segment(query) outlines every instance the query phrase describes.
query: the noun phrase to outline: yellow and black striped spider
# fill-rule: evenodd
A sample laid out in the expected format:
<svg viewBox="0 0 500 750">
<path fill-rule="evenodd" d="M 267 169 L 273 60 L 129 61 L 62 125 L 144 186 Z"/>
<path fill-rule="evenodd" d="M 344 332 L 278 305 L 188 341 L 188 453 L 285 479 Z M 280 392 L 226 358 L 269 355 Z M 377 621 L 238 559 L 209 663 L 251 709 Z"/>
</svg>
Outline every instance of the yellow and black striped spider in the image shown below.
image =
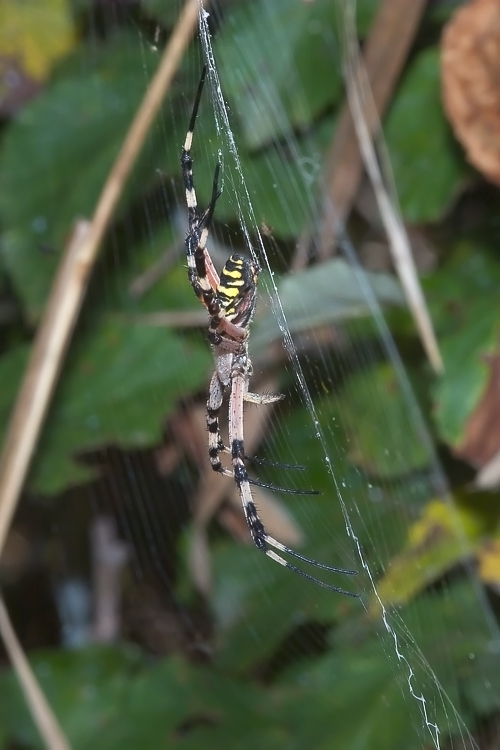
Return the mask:
<svg viewBox="0 0 500 750">
<path fill-rule="evenodd" d="M 220 194 L 218 183 L 220 164 L 216 165 L 211 199 L 208 207 L 201 215 L 198 210 L 193 175 L 191 152 L 195 124 L 206 75 L 206 66 L 202 72 L 186 137 L 181 156 L 182 175 L 186 194 L 189 227 L 186 239 L 186 248 L 189 280 L 197 296 L 209 313 L 210 319 L 208 338 L 214 350 L 215 369 L 211 379 L 207 404 L 207 423 L 209 438 L 209 456 L 213 471 L 234 479 L 238 488 L 251 537 L 258 549 L 283 566 L 325 588 L 351 596 L 358 595 L 319 580 L 288 562 L 275 550 L 326 571 L 352 575 L 357 571 L 336 568 L 320 563 L 299 554 L 285 546 L 267 533 L 257 511 L 251 492 L 252 484 L 280 491 L 303 494 L 301 490 L 286 490 L 249 478 L 244 460 L 254 460 L 244 454 L 244 402 L 267 404 L 283 399 L 283 394 L 256 394 L 247 390 L 252 372 L 252 366 L 248 351 L 249 327 L 255 311 L 258 276 L 260 269 L 256 261 L 236 253 L 232 254 L 226 263 L 219 278 L 206 247 L 215 206 Z M 229 406 L 229 448 L 221 439 L 218 417 L 226 388 L 230 389 Z M 225 468 L 221 461 L 221 453 L 230 453 L 232 462 L 232 470 Z M 307 490 L 305 494 L 318 494 Z"/>
</svg>

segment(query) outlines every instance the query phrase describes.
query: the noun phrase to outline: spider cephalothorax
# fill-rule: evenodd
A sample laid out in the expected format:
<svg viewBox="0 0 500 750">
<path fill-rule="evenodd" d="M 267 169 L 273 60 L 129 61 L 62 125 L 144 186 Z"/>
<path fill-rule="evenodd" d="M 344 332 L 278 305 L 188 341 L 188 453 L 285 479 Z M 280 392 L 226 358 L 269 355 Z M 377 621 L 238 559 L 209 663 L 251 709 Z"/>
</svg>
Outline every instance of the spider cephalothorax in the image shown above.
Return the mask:
<svg viewBox="0 0 500 750">
<path fill-rule="evenodd" d="M 206 75 L 205 67 L 201 76 L 185 141 L 181 154 L 182 175 L 185 187 L 189 226 L 186 241 L 186 248 L 189 280 L 196 294 L 207 310 L 210 318 L 208 337 L 214 351 L 215 369 L 211 379 L 207 404 L 207 424 L 209 436 L 209 458 L 214 471 L 234 479 L 239 491 L 245 516 L 252 539 L 257 547 L 273 560 L 323 587 L 352 596 L 356 594 L 319 580 L 293 565 L 274 550 L 283 553 L 327 571 L 354 575 L 355 571 L 328 566 L 298 554 L 268 534 L 258 514 L 251 492 L 251 485 L 255 484 L 277 490 L 302 494 L 301 490 L 287 490 L 264 484 L 248 476 L 245 461 L 250 460 L 244 449 L 244 403 L 269 404 L 283 399 L 283 394 L 259 394 L 248 392 L 249 380 L 252 374 L 252 366 L 248 351 L 249 327 L 255 311 L 259 266 L 255 260 L 238 253 L 231 254 L 219 277 L 206 247 L 216 203 L 220 195 L 218 184 L 220 164 L 216 166 L 213 181 L 212 196 L 208 207 L 201 215 L 198 210 L 193 178 L 191 150 L 196 119 Z M 218 417 L 226 388 L 229 389 L 229 447 L 225 446 L 220 434 Z M 231 455 L 232 471 L 224 466 L 220 457 L 224 453 Z"/>
</svg>

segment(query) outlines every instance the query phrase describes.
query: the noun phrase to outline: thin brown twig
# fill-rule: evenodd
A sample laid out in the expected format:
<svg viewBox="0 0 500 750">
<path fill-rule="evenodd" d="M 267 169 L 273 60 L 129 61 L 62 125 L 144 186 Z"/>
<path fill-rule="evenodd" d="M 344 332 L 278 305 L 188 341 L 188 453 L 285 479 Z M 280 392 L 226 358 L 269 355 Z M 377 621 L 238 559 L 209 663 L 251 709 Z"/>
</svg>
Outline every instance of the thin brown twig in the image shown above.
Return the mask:
<svg viewBox="0 0 500 750">
<path fill-rule="evenodd" d="M 0 632 L 10 660 L 14 667 L 27 703 L 44 743 L 49 750 L 70 750 L 70 746 L 38 683 L 36 678 L 16 636 L 8 615 L 7 609 L 2 597 L 0 595 Z"/>
</svg>

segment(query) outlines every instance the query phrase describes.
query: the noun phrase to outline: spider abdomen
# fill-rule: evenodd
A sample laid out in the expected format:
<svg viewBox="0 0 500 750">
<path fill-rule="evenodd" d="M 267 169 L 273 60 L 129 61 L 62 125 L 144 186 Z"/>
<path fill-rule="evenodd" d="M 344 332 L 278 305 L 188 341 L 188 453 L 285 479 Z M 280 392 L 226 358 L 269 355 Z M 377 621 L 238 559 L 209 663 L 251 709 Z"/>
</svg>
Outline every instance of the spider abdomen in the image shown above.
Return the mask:
<svg viewBox="0 0 500 750">
<path fill-rule="evenodd" d="M 255 262 L 236 252 L 229 257 L 222 271 L 216 293 L 227 319 L 239 326 L 244 327 L 249 323 L 255 310 L 256 292 L 259 269 Z"/>
</svg>

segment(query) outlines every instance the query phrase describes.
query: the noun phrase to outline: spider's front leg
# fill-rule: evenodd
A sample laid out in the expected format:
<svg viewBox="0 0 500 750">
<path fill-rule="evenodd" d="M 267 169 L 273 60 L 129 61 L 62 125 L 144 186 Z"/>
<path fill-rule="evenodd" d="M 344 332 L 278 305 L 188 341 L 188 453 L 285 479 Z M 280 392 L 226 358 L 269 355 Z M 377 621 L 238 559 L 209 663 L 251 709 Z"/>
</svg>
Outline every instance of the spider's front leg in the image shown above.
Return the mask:
<svg viewBox="0 0 500 750">
<path fill-rule="evenodd" d="M 218 178 L 221 164 L 217 164 L 214 176 L 213 189 L 210 204 L 204 213 L 200 217 L 198 214 L 196 198 L 192 176 L 192 162 L 189 156 L 188 164 L 189 170 L 185 177 L 186 189 L 186 197 L 189 209 L 189 230 L 185 241 L 188 266 L 188 278 L 197 296 L 213 317 L 219 315 L 221 307 L 216 294 L 220 280 L 206 246 L 216 204 L 221 192 L 218 188 Z"/>
</svg>

